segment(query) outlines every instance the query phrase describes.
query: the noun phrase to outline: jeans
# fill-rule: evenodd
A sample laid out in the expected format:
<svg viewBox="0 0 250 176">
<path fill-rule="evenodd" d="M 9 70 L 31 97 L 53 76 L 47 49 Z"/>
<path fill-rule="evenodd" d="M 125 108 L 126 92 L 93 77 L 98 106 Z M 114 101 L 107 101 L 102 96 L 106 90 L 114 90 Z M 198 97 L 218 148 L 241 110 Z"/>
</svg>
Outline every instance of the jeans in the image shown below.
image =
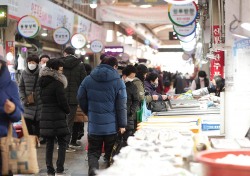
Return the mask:
<svg viewBox="0 0 250 176">
<path fill-rule="evenodd" d="M 69 135 L 66 136 L 67 146 L 68 149 L 71 140 L 72 132 L 73 128 L 74 120 L 76 113 L 77 109 L 77 105 L 70 105 L 70 113 L 67 117 L 67 122 L 69 130 Z"/>
<path fill-rule="evenodd" d="M 109 159 L 112 151 L 113 146 L 115 142 L 117 134 L 114 134 L 110 135 L 88 135 L 88 162 L 89 168 L 88 175 L 90 176 L 94 176 L 95 174 L 95 170 L 99 169 L 99 163 L 98 161 L 100 157 L 101 156 L 103 143 L 104 143 L 105 156 Z M 108 165 L 109 167 L 109 164 Z"/>
<path fill-rule="evenodd" d="M 56 172 L 59 173 L 63 172 L 64 170 L 64 166 L 66 151 L 67 142 L 66 140 L 66 136 L 57 136 L 58 144 L 59 147 L 58 152 L 58 156 L 56 164 L 57 167 Z M 47 137 L 46 140 L 47 140 L 46 151 L 46 160 L 47 172 L 48 174 L 52 174 L 55 173 L 55 170 L 53 166 L 53 161 L 54 143 L 55 137 Z"/>
</svg>

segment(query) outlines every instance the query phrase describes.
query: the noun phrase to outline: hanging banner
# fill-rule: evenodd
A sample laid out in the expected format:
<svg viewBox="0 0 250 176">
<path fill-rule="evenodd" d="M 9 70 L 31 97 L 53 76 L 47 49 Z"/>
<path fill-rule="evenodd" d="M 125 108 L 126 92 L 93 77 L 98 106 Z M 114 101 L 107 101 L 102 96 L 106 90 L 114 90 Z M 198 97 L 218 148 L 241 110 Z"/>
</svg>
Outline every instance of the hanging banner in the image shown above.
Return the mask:
<svg viewBox="0 0 250 176">
<path fill-rule="evenodd" d="M 102 21 L 109 22 L 113 22 L 117 21 L 124 22 L 145 23 L 163 24 L 170 23 L 170 21 L 168 17 L 167 16 L 167 6 L 159 6 L 147 8 L 125 7 L 127 6 L 109 6 L 101 5 L 97 10 L 97 20 Z"/>
<path fill-rule="evenodd" d="M 198 14 L 198 8 L 195 2 L 191 2 L 191 3 L 180 5 L 173 4 L 169 4 L 168 9 L 168 15 L 171 22 L 176 25 L 181 26 L 186 26 L 190 25 L 195 21 Z"/>
<path fill-rule="evenodd" d="M 1 4 L 6 5 L 8 5 L 8 18 L 18 20 L 22 17 L 26 15 L 31 15 L 37 18 L 41 24 L 45 27 L 49 29 L 55 29 L 59 27 L 63 26 L 66 28 L 72 33 L 73 29 L 74 17 L 74 13 L 52 2 L 48 0 L 1 0 Z"/>
<path fill-rule="evenodd" d="M 90 48 L 94 53 L 98 53 L 102 51 L 103 50 L 103 46 L 102 42 L 98 40 L 95 40 L 91 42 Z"/>
<path fill-rule="evenodd" d="M 195 32 L 196 28 L 196 24 L 195 22 L 190 25 L 184 27 L 182 26 L 173 25 L 173 28 L 176 33 L 180 36 L 188 36 Z"/>
<path fill-rule="evenodd" d="M 91 27 L 90 31 L 91 31 L 88 36 L 88 41 L 99 40 L 103 43 L 107 42 L 105 41 L 107 33 L 107 30 L 101 26 L 98 25 L 94 23 L 91 23 Z"/>
<path fill-rule="evenodd" d="M 85 35 L 86 36 L 90 33 L 91 23 L 92 22 L 76 14 L 74 16 L 74 24 L 73 33 L 81 33 Z"/>
<path fill-rule="evenodd" d="M 56 43 L 60 45 L 64 45 L 64 44 L 68 43 L 68 42 L 70 39 L 70 32 L 68 31 L 69 30 L 63 27 L 59 27 L 61 28 L 58 28 L 54 31 L 53 36 L 53 38 L 55 42 Z"/>
<path fill-rule="evenodd" d="M 212 80 L 213 79 L 215 75 L 219 75 L 224 78 L 224 65 L 225 67 L 224 60 L 224 51 L 219 50 L 215 52 L 215 56 L 217 56 L 213 59 L 211 59 L 210 64 L 210 80 Z"/>
<path fill-rule="evenodd" d="M 220 44 L 221 43 L 220 38 L 220 29 L 219 25 L 214 25 L 213 28 L 213 34 L 214 40 L 214 44 Z"/>
<path fill-rule="evenodd" d="M 19 34 L 26 38 L 31 38 L 35 37 L 38 33 L 41 27 L 39 22 L 37 18 L 33 16 L 29 15 L 25 15 L 27 16 L 23 16 L 18 22 L 17 27 L 17 31 L 18 29 Z"/>
<path fill-rule="evenodd" d="M 74 48 L 79 49 L 80 49 L 84 47 L 86 43 L 86 39 L 84 35 L 83 34 L 77 33 L 78 34 L 74 34 L 71 39 L 71 44 Z"/>
</svg>

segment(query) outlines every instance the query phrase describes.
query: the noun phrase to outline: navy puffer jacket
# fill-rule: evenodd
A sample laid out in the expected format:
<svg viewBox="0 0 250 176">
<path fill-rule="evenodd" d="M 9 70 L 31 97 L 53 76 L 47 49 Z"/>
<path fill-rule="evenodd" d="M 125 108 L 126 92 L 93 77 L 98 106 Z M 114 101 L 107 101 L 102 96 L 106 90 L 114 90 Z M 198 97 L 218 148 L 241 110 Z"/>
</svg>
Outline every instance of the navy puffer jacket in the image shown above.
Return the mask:
<svg viewBox="0 0 250 176">
<path fill-rule="evenodd" d="M 127 99 L 126 88 L 124 82 L 120 78 L 120 76 L 116 70 L 112 67 L 108 65 L 104 64 L 99 64 L 91 73 L 91 74 L 84 79 L 79 88 L 77 97 L 81 108 L 88 116 L 88 134 L 99 135 L 105 135 L 116 134 L 119 128 L 125 128 L 127 125 L 127 106 L 126 108 Z"/>
<path fill-rule="evenodd" d="M 13 122 L 17 122 L 21 120 L 21 114 L 23 113 L 23 109 L 19 96 L 17 84 L 13 81 L 11 79 L 10 74 L 7 67 L 2 67 L 0 71 L 0 137 L 2 137 L 7 136 L 7 132 L 8 130 L 9 124 Z M 15 111 L 11 114 L 6 114 L 4 110 L 4 105 L 7 99 L 14 103 L 15 105 Z M 1 175 L 1 170 L 0 173 Z"/>
</svg>

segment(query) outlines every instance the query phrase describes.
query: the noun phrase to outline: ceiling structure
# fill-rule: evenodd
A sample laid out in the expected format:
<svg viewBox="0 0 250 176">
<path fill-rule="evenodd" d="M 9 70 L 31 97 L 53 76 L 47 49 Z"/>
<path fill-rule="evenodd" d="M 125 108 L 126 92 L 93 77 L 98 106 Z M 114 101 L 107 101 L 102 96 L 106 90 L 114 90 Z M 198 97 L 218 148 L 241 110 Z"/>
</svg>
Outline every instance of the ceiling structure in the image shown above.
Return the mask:
<svg viewBox="0 0 250 176">
<path fill-rule="evenodd" d="M 174 45 L 178 45 L 180 44 L 179 40 L 169 40 L 169 32 L 173 32 L 173 26 L 171 22 L 168 18 L 168 13 L 167 9 L 168 7 L 168 3 L 163 0 L 160 1 L 158 0 L 158 4 L 151 7 L 145 8 L 144 6 L 145 11 L 147 11 L 148 15 L 154 15 L 151 13 L 155 13 L 152 10 L 155 8 L 164 9 L 164 12 L 165 11 L 163 15 L 167 20 L 164 21 L 166 22 L 160 22 L 160 23 L 156 21 L 155 23 L 150 21 L 147 23 L 148 22 L 139 23 L 141 22 L 135 23 L 131 18 L 132 22 L 126 21 L 123 22 L 122 19 L 120 25 L 124 28 L 131 28 L 144 40 L 148 38 L 148 36 L 151 35 L 153 39 L 152 39 L 151 43 L 156 46 L 161 48 L 168 47 Z M 125 7 L 129 9 L 138 9 L 139 12 L 143 7 L 139 4 L 133 3 L 132 4 L 132 0 L 129 3 L 128 0 L 103 0 L 105 1 L 101 1 L 100 5 L 107 6 L 112 6 L 115 8 Z M 141 32 L 143 29 L 148 35 L 143 35 L 143 31 L 141 34 Z M 138 0 L 137 2 L 142 2 L 142 0 Z M 138 31 L 138 25 L 140 29 Z"/>
</svg>

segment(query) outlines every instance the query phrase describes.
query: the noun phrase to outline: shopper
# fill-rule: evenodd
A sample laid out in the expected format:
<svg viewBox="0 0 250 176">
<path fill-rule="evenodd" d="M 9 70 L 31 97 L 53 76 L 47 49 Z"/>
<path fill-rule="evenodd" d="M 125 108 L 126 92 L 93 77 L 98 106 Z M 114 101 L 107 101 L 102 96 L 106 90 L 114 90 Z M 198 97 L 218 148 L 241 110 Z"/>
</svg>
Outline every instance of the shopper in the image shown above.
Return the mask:
<svg viewBox="0 0 250 176">
<path fill-rule="evenodd" d="M 192 81 L 191 90 L 195 90 L 206 87 L 209 87 L 209 78 L 208 80 L 207 75 L 205 71 L 201 70 L 198 72 L 198 78 L 196 78 L 196 79 Z"/>
<path fill-rule="evenodd" d="M 128 137 L 133 135 L 135 131 L 136 121 L 137 123 L 136 116 L 136 112 L 139 108 L 140 101 L 139 98 L 139 92 L 137 88 L 134 84 L 133 81 L 135 77 L 137 71 L 135 67 L 131 65 L 129 65 L 123 69 L 122 72 L 122 78 L 125 83 L 126 87 L 127 97 L 127 121 L 128 125 L 127 125 L 125 134 L 122 136 L 124 136 L 124 140 L 127 141 Z"/>
<path fill-rule="evenodd" d="M 67 117 L 67 121 L 70 133 L 67 137 L 68 144 L 66 152 L 72 152 L 76 151 L 72 148 L 78 148 L 82 146 L 78 144 L 75 141 L 71 142 L 72 131 L 77 108 L 78 104 L 78 102 L 76 98 L 77 94 L 77 91 L 82 81 L 86 76 L 86 73 L 84 65 L 75 55 L 75 49 L 72 47 L 66 47 L 63 53 L 64 54 L 64 58 L 62 59 L 64 63 L 64 72 L 63 72 L 66 77 L 68 81 L 68 86 L 66 89 L 66 94 L 70 108 L 70 112 L 68 116 Z"/>
<path fill-rule="evenodd" d="M 145 89 L 145 93 L 146 92 L 151 96 L 148 101 L 151 102 L 153 100 L 165 100 L 167 99 L 167 95 L 162 95 L 156 91 L 156 90 L 158 86 L 158 74 L 152 72 L 148 74 L 144 82 Z"/>
<path fill-rule="evenodd" d="M 6 64 L 7 60 L 2 56 L 0 54 L 0 138 L 3 137 L 7 136 L 8 128 L 10 123 L 17 122 L 21 120 L 21 114 L 23 113 L 23 109 L 20 101 L 17 84 L 11 80 L 10 73 L 8 69 Z M 1 151 L 0 154 L 0 175 L 3 175 L 1 174 L 2 168 L 2 164 Z"/>
<path fill-rule="evenodd" d="M 51 58 L 47 55 L 41 55 L 39 59 L 40 62 L 39 63 L 40 67 L 42 68 L 46 66 L 46 64 L 50 59 Z"/>
<path fill-rule="evenodd" d="M 187 86 L 186 80 L 182 73 L 180 71 L 179 73 L 177 72 L 175 77 L 174 86 L 175 90 L 175 94 L 180 94 L 185 93 L 185 89 Z"/>
<path fill-rule="evenodd" d="M 70 113 L 70 108 L 66 96 L 65 89 L 68 85 L 66 77 L 62 74 L 63 70 L 63 63 L 61 59 L 53 59 L 47 62 L 47 66 L 42 69 L 40 73 L 41 78 L 40 79 L 39 84 L 41 87 L 41 92 L 42 108 L 41 115 L 40 132 L 41 136 L 46 137 L 47 142 L 46 147 L 46 161 L 47 171 L 48 175 L 55 175 L 55 172 L 59 175 L 64 173 L 64 166 L 65 158 L 67 143 L 66 137 L 69 133 L 68 125 L 67 124 L 66 115 Z M 56 136 L 59 147 L 58 150 L 58 156 L 56 164 L 57 168 L 55 170 L 53 164 L 53 160 L 54 142 Z"/>
<path fill-rule="evenodd" d="M 101 63 L 101 64 L 94 69 L 89 76 L 86 77 L 79 88 L 77 97 L 81 108 L 85 114 L 87 114 L 89 119 L 88 124 L 88 154 L 89 176 L 95 175 L 95 170 L 99 169 L 99 165 L 98 161 L 101 155 L 103 143 L 104 143 L 104 146 L 106 158 L 110 158 L 111 153 L 118 131 L 123 134 L 127 125 L 127 118 L 126 101 L 127 103 L 126 89 L 125 85 L 117 71 L 118 66 L 118 62 L 116 58 L 112 57 L 106 57 Z"/>
<path fill-rule="evenodd" d="M 40 72 L 39 63 L 39 59 L 37 55 L 29 55 L 26 60 L 27 64 L 27 68 L 23 71 L 20 78 L 19 87 L 20 97 L 23 103 L 24 107 L 24 116 L 28 131 L 30 135 L 35 135 L 39 136 L 39 125 L 41 109 L 41 101 L 39 93 L 40 91 L 40 87 L 38 83 L 39 77 L 39 70 Z"/>
<path fill-rule="evenodd" d="M 136 66 L 137 72 L 135 79 L 134 78 L 133 82 L 136 86 L 139 92 L 139 99 L 141 103 L 142 103 L 145 98 L 147 102 L 150 101 L 150 97 L 149 95 L 145 95 L 144 82 L 145 79 L 148 72 L 148 68 L 144 65 L 142 64 L 138 64 L 140 65 Z"/>
<path fill-rule="evenodd" d="M 216 77 L 215 75 L 212 81 L 210 86 L 208 87 L 203 88 L 196 90 L 192 91 L 193 96 L 203 96 L 208 94 L 213 93 L 216 95 L 214 96 L 220 97 L 220 93 L 223 92 L 224 92 L 225 88 L 225 81 L 221 76 L 217 75 Z M 218 100 L 219 102 L 219 99 Z"/>
<path fill-rule="evenodd" d="M 80 108 L 79 106 L 77 109 L 76 116 L 74 122 L 73 128 L 72 130 L 72 134 L 71 143 L 76 144 L 78 139 L 79 141 L 84 135 L 84 120 L 88 119 L 87 118 L 86 114 L 84 114 Z M 91 65 L 89 64 L 84 63 L 85 71 L 86 69 L 86 74 L 89 75 L 91 73 L 92 69 Z"/>
</svg>

